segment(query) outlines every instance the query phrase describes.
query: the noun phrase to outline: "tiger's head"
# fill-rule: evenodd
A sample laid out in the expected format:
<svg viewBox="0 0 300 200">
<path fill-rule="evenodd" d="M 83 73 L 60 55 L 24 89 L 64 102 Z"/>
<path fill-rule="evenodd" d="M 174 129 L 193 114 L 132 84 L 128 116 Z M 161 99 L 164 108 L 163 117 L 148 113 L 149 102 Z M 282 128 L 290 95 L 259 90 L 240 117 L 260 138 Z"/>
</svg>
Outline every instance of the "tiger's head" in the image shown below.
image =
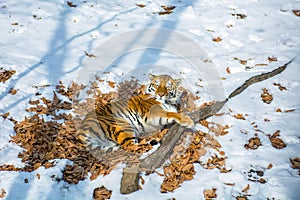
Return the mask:
<svg viewBox="0 0 300 200">
<path fill-rule="evenodd" d="M 178 97 L 177 92 L 178 87 L 181 83 L 181 79 L 173 79 L 171 76 L 167 75 L 160 75 L 156 76 L 152 74 L 149 74 L 149 78 L 152 82 L 147 86 L 146 91 L 146 93 L 148 93 L 152 95 L 157 101 L 164 103 L 169 103 L 174 104 L 176 101 Z"/>
</svg>

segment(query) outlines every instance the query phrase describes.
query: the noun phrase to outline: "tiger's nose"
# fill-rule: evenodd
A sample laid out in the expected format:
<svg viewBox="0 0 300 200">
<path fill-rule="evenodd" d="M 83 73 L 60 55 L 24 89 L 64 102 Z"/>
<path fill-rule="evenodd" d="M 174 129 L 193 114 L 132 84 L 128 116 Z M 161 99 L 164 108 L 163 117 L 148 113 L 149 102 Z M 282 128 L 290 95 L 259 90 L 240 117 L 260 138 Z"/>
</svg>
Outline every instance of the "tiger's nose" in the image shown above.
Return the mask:
<svg viewBox="0 0 300 200">
<path fill-rule="evenodd" d="M 164 95 L 164 94 L 165 93 L 161 92 L 157 94 L 161 97 L 165 96 Z"/>
</svg>

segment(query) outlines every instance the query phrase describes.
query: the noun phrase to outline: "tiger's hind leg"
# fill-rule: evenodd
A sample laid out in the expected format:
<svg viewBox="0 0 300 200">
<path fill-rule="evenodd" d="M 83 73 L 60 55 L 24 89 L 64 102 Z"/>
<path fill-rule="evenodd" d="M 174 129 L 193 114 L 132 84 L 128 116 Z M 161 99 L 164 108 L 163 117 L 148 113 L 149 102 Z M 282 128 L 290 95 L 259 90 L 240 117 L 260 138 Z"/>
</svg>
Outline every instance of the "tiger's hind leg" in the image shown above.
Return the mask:
<svg viewBox="0 0 300 200">
<path fill-rule="evenodd" d="M 103 153 L 112 152 L 110 151 L 114 150 L 118 149 L 118 145 L 113 141 L 107 138 L 106 134 L 103 132 L 103 128 L 99 121 L 98 121 L 96 112 L 91 111 L 87 114 L 84 119 L 80 127 L 77 131 L 76 136 L 87 149 L 87 150 L 95 152 L 95 151 Z"/>
<path fill-rule="evenodd" d="M 122 148 L 138 143 L 138 135 L 136 135 L 132 125 L 125 120 L 124 119 L 116 118 L 113 123 L 110 124 L 110 135 L 113 141 L 114 141 L 119 144 Z"/>
</svg>

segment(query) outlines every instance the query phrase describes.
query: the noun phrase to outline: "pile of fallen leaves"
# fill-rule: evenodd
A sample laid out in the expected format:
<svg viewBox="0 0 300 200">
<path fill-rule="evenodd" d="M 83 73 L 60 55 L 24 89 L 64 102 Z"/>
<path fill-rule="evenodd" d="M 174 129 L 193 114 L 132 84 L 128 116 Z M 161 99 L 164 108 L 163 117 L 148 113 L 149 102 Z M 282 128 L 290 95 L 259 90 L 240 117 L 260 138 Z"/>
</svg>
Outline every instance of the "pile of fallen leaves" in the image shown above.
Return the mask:
<svg viewBox="0 0 300 200">
<path fill-rule="evenodd" d="M 96 179 L 100 175 L 107 175 L 115 168 L 118 163 L 134 164 L 139 162 L 139 157 L 144 153 L 152 149 L 154 145 L 160 142 L 169 129 L 159 131 L 141 139 L 139 145 L 134 145 L 124 149 L 115 150 L 109 153 L 92 152 L 87 150 L 75 136 L 78 128 L 82 122 L 83 117 L 90 111 L 109 102 L 127 99 L 134 95 L 139 95 L 144 93 L 145 85 L 139 85 L 136 80 L 126 81 L 117 85 L 113 82 L 108 82 L 108 86 L 117 90 L 107 93 L 102 93 L 98 86 L 103 80 L 98 79 L 88 87 L 73 83 L 67 88 L 61 81 L 56 87 L 52 99 L 48 99 L 37 94 L 37 99 L 29 101 L 29 107 L 25 110 L 30 113 L 31 117 L 25 117 L 23 121 L 15 122 L 14 130 L 16 134 L 10 137 L 13 139 L 10 141 L 16 143 L 24 149 L 18 156 L 25 163 L 25 167 L 19 168 L 12 165 L 4 165 L 0 166 L 0 170 L 11 171 L 22 171 L 31 172 L 41 167 L 49 168 L 55 166 L 55 159 L 67 159 L 74 162 L 70 165 L 67 165 L 63 171 L 63 180 L 69 183 L 77 184 L 81 180 L 85 179 L 90 172 L 90 180 Z M 166 192 L 173 191 L 181 185 L 184 181 L 193 179 L 195 173 L 194 164 L 200 164 L 207 169 L 212 169 L 217 168 L 222 172 L 226 172 L 224 152 L 220 152 L 221 145 L 207 133 L 199 131 L 195 133 L 187 133 L 176 146 L 168 164 L 163 167 L 164 171 L 164 180 L 161 186 L 161 192 Z M 181 88 L 182 93 L 181 102 L 177 109 L 183 112 L 190 112 L 197 109 L 195 101 L 199 98 L 187 92 L 184 88 Z M 210 123 L 203 121 L 202 124 L 218 135 L 223 135 L 227 133 L 227 127 L 222 127 L 217 124 Z M 103 187 L 94 189 L 94 199 L 102 199 L 109 198 L 111 192 Z M 219 152 L 219 155 L 214 155 L 204 163 L 199 162 L 200 157 L 206 154 L 206 148 L 211 148 Z M 81 92 L 85 92 L 89 96 L 82 101 L 76 100 Z M 59 176 L 55 180 L 62 180 Z M 68 99 L 64 101 L 61 99 Z"/>
<path fill-rule="evenodd" d="M 188 180 L 192 180 L 195 174 L 194 164 L 200 164 L 203 168 L 208 169 L 213 169 L 217 168 L 223 173 L 230 172 L 226 168 L 225 163 L 226 159 L 224 151 L 220 151 L 221 146 L 218 141 L 211 136 L 207 133 L 201 131 L 197 131 L 194 133 L 185 133 L 186 135 L 180 140 L 175 148 L 174 147 L 174 152 L 170 159 L 170 163 L 163 167 L 164 171 L 164 180 L 161 186 L 161 192 L 171 192 L 178 188 L 183 182 Z M 217 153 L 213 155 L 205 162 L 200 162 L 200 158 L 207 153 L 207 148 L 215 149 Z"/>
<path fill-rule="evenodd" d="M 31 172 L 41 167 L 49 168 L 55 166 L 55 159 L 67 159 L 73 161 L 73 165 L 66 165 L 62 177 L 64 181 L 75 184 L 87 177 L 89 171 L 91 175 L 89 179 L 94 180 L 100 175 L 108 175 L 116 166 L 119 162 L 132 163 L 137 162 L 140 156 L 153 148 L 152 144 L 157 144 L 168 130 L 159 131 L 146 138 L 142 139 L 139 145 L 135 145 L 126 149 L 119 149 L 106 154 L 97 154 L 97 152 L 91 152 L 86 149 L 75 136 L 78 128 L 82 122 L 82 119 L 86 113 L 94 109 L 109 102 L 127 98 L 131 95 L 136 95 L 141 94 L 144 90 L 144 86 L 139 86 L 135 80 L 119 83 L 117 92 L 103 93 L 99 90 L 98 83 L 102 81 L 93 83 L 91 87 L 85 91 L 88 94 L 93 94 L 92 97 L 88 97 L 83 101 L 79 101 L 75 98 L 87 87 L 73 83 L 67 88 L 61 81 L 56 87 L 51 100 L 44 97 L 40 97 L 35 100 L 29 100 L 29 107 L 25 110 L 30 113 L 31 117 L 26 117 L 21 122 L 14 121 L 15 124 L 14 129 L 16 134 L 10 140 L 25 149 L 17 155 L 25 163 L 25 167 L 19 168 L 12 165 L 4 165 L 0 166 L 0 170 L 11 171 L 22 171 Z M 1 117 L 9 118 L 9 112 Z M 115 84 L 109 84 L 110 87 L 115 87 Z M 67 96 L 68 102 L 60 99 L 65 99 Z M 41 94 L 37 93 L 37 97 Z"/>
<path fill-rule="evenodd" d="M 76 129 L 74 123 L 72 114 L 65 114 L 72 109 L 72 103 L 70 102 L 60 100 L 56 93 L 62 93 L 61 83 L 54 93 L 52 101 L 43 97 L 29 102 L 30 107 L 26 110 L 33 115 L 19 122 L 16 122 L 14 129 L 16 134 L 13 136 L 11 141 L 21 146 L 24 150 L 17 155 L 27 165 L 23 168 L 16 168 L 11 165 L 4 165 L 0 166 L 0 170 L 10 170 L 30 172 L 37 169 L 42 166 L 46 168 L 53 167 L 55 164 L 54 159 L 68 159 L 75 162 L 73 166 L 67 166 L 63 176 L 64 180 L 70 183 L 75 183 L 85 178 L 90 168 L 92 163 L 96 163 L 95 158 L 86 151 L 85 147 L 81 145 L 79 141 L 75 137 Z M 78 85 L 74 84 L 73 83 L 73 86 L 65 90 L 65 97 Z M 72 177 L 67 175 L 72 173 Z"/>
<path fill-rule="evenodd" d="M 0 68 L 0 82 L 3 82 L 4 83 L 12 77 L 16 72 L 15 70 L 6 70 L 2 68 Z"/>
</svg>

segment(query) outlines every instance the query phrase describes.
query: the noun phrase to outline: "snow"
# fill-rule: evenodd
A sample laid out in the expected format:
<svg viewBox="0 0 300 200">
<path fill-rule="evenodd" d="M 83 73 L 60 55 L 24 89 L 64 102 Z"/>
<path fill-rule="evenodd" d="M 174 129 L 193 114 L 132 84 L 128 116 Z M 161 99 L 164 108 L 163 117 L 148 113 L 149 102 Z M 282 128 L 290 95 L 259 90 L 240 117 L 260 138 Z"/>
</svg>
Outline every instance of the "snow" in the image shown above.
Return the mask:
<svg viewBox="0 0 300 200">
<path fill-rule="evenodd" d="M 83 77 L 83 72 L 90 73 L 108 71 L 113 72 L 104 77 L 108 80 L 122 81 L 128 79 L 133 75 L 141 81 L 147 81 L 148 72 L 156 74 L 164 73 L 183 78 L 185 87 L 194 92 L 199 92 L 201 102 L 222 99 L 249 78 L 260 73 L 271 71 L 295 57 L 294 62 L 290 64 L 284 72 L 273 78 L 256 84 L 228 102 L 222 111 L 227 114 L 211 119 L 230 126 L 229 133 L 224 136 L 215 137 L 220 143 L 227 157 L 226 164 L 232 168 L 232 172 L 224 174 L 218 171 L 204 169 L 199 165 L 195 165 L 196 174 L 193 180 L 184 182 L 174 193 L 160 194 L 160 188 L 163 178 L 155 174 L 144 176 L 145 182 L 140 191 L 127 195 L 120 195 L 119 190 L 122 173 L 122 165 L 107 176 L 91 181 L 87 178 L 75 185 L 55 181 L 51 176 L 62 177 L 62 171 L 69 160 L 56 160 L 55 167 L 47 169 L 42 167 L 32 173 L 0 171 L 0 189 L 6 190 L 5 199 L 92 199 L 93 189 L 102 185 L 113 191 L 110 199 L 204 199 L 203 193 L 205 189 L 217 188 L 217 199 L 231 199 L 241 194 L 243 189 L 249 184 L 248 199 L 288 199 L 295 200 L 300 198 L 300 179 L 297 170 L 290 168 L 290 158 L 299 157 L 300 141 L 299 127 L 300 115 L 300 72 L 299 68 L 300 60 L 300 27 L 299 19 L 291 10 L 300 8 L 300 1 L 242 0 L 209 0 L 177 1 L 169 0 L 150 1 L 146 0 L 130 1 L 71 1 L 78 7 L 72 8 L 67 5 L 67 1 L 58 0 L 48 1 L 16 1 L 0 0 L 0 39 L 0 67 L 18 71 L 7 83 L 0 83 L 0 114 L 8 112 L 18 121 L 29 115 L 25 110 L 29 100 L 36 98 L 34 94 L 39 91 L 43 96 L 50 97 L 55 86 L 61 80 L 66 86 L 73 81 L 90 81 Z M 13 123 L 0 117 L 0 164 L 14 164 L 17 168 L 24 165 L 17 156 L 22 149 L 9 141 L 9 136 L 14 134 Z M 262 184 L 248 181 L 246 173 L 251 169 L 263 170 L 267 184 Z M 285 149 L 275 149 L 269 142 L 267 134 L 272 134 L 280 129 L 280 136 L 287 145 Z M 257 133 L 263 145 L 256 150 L 248 150 L 243 147 Z M 271 104 L 264 104 L 259 97 L 265 87 L 272 93 L 274 99 Z M 162 10 L 161 5 L 175 5 L 174 12 L 169 15 L 157 15 Z M 229 109 L 236 113 L 247 114 L 246 120 L 235 119 Z M 199 52 L 201 57 L 214 61 L 195 66 L 201 62 L 195 56 Z M 284 110 L 295 109 L 294 113 L 275 112 L 278 107 Z M 97 55 L 97 60 L 87 57 L 84 51 Z M 272 83 L 278 83 L 288 88 L 281 91 Z M 18 90 L 16 95 L 7 94 L 12 87 Z M 37 89 L 33 86 L 50 84 L 50 87 Z M 277 62 L 269 62 L 268 57 L 277 57 Z M 223 40 L 217 43 L 211 40 L 219 36 Z M 251 124 L 253 121 L 262 132 L 258 132 Z M 245 66 L 233 58 L 247 61 Z M 157 49 L 146 49 L 141 47 L 150 47 L 153 43 Z M 135 4 L 146 4 L 143 9 Z M 92 60 L 91 72 L 87 70 Z M 226 67 L 230 68 L 230 74 L 226 73 Z M 266 169 L 271 162 L 274 167 Z M 239 18 L 238 14 L 245 15 L 245 18 Z M 233 187 L 223 183 L 234 183 Z M 24 183 L 24 178 L 28 178 L 28 183 Z M 154 34 L 158 29 L 160 34 Z M 265 122 L 265 117 L 271 121 Z"/>
</svg>

